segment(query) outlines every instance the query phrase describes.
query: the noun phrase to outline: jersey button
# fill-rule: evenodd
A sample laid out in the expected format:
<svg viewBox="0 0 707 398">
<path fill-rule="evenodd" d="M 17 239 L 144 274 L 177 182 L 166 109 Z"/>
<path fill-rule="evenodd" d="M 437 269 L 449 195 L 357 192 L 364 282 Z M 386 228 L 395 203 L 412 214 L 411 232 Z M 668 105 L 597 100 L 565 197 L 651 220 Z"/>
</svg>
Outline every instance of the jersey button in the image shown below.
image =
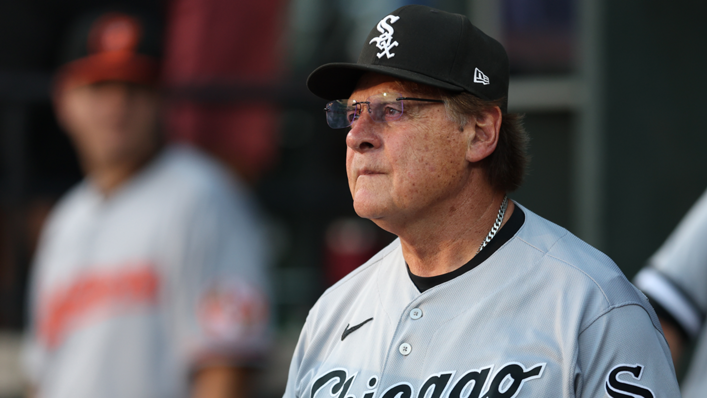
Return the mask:
<svg viewBox="0 0 707 398">
<path fill-rule="evenodd" d="M 410 318 L 414 320 L 420 319 L 423 315 L 423 311 L 418 308 L 415 308 L 410 311 Z"/>
<path fill-rule="evenodd" d="M 404 343 L 399 346 L 399 351 L 402 355 L 406 356 L 409 355 L 412 349 L 411 345 L 407 343 Z"/>
</svg>

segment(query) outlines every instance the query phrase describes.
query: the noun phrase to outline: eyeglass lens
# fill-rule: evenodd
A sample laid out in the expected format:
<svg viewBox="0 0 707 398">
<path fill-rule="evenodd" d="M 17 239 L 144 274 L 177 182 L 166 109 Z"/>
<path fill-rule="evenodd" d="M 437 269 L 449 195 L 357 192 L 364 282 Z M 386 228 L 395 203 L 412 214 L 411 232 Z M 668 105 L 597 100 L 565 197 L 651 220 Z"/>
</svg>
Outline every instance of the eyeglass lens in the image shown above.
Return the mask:
<svg viewBox="0 0 707 398">
<path fill-rule="evenodd" d="M 403 102 L 399 99 L 401 94 L 385 93 L 381 93 L 370 97 L 364 101 L 359 102 L 352 100 L 337 100 L 329 102 L 325 107 L 327 122 L 329 126 L 336 129 L 345 128 L 353 125 L 361 117 L 362 109 L 366 105 L 369 114 L 372 119 L 377 122 L 386 122 L 400 119 L 403 113 Z"/>
</svg>

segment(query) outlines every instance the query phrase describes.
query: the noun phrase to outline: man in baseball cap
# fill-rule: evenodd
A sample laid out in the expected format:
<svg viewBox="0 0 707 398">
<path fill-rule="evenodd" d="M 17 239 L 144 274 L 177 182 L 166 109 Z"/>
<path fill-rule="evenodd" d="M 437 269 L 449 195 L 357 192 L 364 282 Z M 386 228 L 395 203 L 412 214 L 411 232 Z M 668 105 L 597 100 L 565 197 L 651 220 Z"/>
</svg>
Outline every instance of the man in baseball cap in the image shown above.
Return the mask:
<svg viewBox="0 0 707 398">
<path fill-rule="evenodd" d="M 58 72 L 55 81 L 57 90 L 65 89 L 107 81 L 118 81 L 155 87 L 158 83 L 161 52 L 161 27 L 156 17 L 146 13 L 139 14 L 122 12 L 117 10 L 99 10 L 87 14 L 78 19 L 72 27 L 62 49 L 62 66 Z"/>
<path fill-rule="evenodd" d="M 564 229 L 545 220 L 506 196 L 521 184 L 526 162 L 526 137 L 519 116 L 507 113 L 509 74 L 508 59 L 502 46 L 472 25 L 466 17 L 418 5 L 401 7 L 381 19 L 366 39 L 357 64 L 333 63 L 316 68 L 307 81 L 310 91 L 330 101 L 324 106 L 328 125 L 346 131 L 348 181 L 356 212 L 399 238 L 323 294 L 309 314 L 291 364 L 285 397 L 321 398 L 330 396 L 363 398 L 638 397 L 679 396 L 669 351 L 653 310 L 611 260 Z"/>
<path fill-rule="evenodd" d="M 192 148 L 166 144 L 159 128 L 160 24 L 149 14 L 134 10 L 104 9 L 83 15 L 71 28 L 64 50 L 64 63 L 55 78 L 53 98 L 58 120 L 74 144 L 87 177 L 58 203 L 45 226 L 34 263 L 31 289 L 30 326 L 24 358 L 27 372 L 40 397 L 94 398 L 99 397 L 239 397 L 247 395 L 251 370 L 262 365 L 268 346 L 268 310 L 265 245 L 254 204 L 245 186 L 231 177 L 221 165 Z"/>
</svg>

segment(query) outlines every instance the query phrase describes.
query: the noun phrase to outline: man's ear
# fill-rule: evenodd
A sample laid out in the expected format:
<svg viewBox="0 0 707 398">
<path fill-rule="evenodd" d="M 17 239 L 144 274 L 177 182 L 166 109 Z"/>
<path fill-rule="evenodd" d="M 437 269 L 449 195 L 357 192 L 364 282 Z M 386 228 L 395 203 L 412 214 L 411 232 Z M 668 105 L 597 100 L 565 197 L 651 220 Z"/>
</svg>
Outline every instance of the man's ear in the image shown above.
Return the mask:
<svg viewBox="0 0 707 398">
<path fill-rule="evenodd" d="M 478 162 L 489 156 L 496 148 L 498 142 L 502 116 L 501 109 L 497 106 L 485 110 L 478 116 L 471 118 L 465 129 L 474 128 L 467 149 L 466 159 L 470 162 Z"/>
</svg>

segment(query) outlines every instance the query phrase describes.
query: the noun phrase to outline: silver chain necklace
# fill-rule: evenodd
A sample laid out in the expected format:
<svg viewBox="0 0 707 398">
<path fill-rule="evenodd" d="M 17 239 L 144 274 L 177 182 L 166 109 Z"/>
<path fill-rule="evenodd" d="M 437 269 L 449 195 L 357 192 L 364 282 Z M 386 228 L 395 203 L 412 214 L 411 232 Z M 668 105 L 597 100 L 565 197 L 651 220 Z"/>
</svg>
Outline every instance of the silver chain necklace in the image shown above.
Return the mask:
<svg viewBox="0 0 707 398">
<path fill-rule="evenodd" d="M 478 253 L 485 248 L 488 243 L 492 240 L 500 228 L 501 225 L 504 218 L 505 212 L 507 208 L 508 199 L 505 195 L 501 205 L 495 222 L 485 239 L 480 246 L 476 253 Z"/>
</svg>

